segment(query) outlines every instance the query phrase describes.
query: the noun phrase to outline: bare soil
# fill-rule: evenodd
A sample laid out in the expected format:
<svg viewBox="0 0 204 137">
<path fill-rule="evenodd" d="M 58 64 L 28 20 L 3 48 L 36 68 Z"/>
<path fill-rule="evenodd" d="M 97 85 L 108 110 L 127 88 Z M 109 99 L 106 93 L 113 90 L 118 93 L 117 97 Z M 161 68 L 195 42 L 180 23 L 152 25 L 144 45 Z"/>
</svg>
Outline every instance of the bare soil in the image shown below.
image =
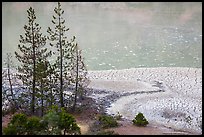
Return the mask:
<svg viewBox="0 0 204 137">
<path fill-rule="evenodd" d="M 2 128 L 4 127 L 8 127 L 7 126 L 11 119 L 13 115 L 11 114 L 7 114 L 9 115 L 4 115 L 6 116 L 2 117 Z"/>
<path fill-rule="evenodd" d="M 177 131 L 174 130 L 157 124 L 155 123 L 151 123 L 149 124 L 145 127 L 140 127 L 133 125 L 131 121 L 126 119 L 121 119 L 123 120 L 118 120 L 119 125 L 118 127 L 106 129 L 107 130 L 111 130 L 120 135 L 191 135 L 192 133 Z M 94 100 L 90 98 L 87 98 L 85 101 L 86 106 L 90 106 L 85 109 L 79 114 L 74 114 L 74 115 L 79 126 L 80 126 L 82 135 L 86 135 L 91 133 L 90 131 L 93 127 L 93 123 L 97 120 L 97 116 L 104 113 L 103 107 L 98 108 Z"/>
</svg>

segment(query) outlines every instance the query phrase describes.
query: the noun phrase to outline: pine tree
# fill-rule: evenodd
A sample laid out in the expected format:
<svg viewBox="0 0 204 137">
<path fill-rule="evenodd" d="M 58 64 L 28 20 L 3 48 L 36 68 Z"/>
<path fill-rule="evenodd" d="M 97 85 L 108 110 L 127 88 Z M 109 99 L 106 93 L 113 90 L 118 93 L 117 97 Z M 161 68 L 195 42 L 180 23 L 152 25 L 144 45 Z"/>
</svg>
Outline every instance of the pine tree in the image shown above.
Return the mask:
<svg viewBox="0 0 204 137">
<path fill-rule="evenodd" d="M 40 98 L 39 101 L 40 99 L 41 105 L 41 116 L 43 116 L 44 112 L 44 102 L 46 99 L 46 95 L 50 85 L 49 86 L 49 82 L 48 75 L 49 77 L 48 68 L 48 62 L 47 60 L 43 60 L 39 59 L 36 65 L 36 80 L 37 84 L 36 84 L 38 88 L 37 89 L 38 93 L 36 93 L 36 96 Z"/>
<path fill-rule="evenodd" d="M 55 69 L 55 65 L 54 67 L 49 61 L 48 63 L 47 69 L 48 77 L 47 77 L 49 84 L 48 91 L 46 97 L 47 98 L 46 101 L 46 105 L 47 107 L 51 107 L 52 105 L 56 105 L 56 97 L 55 97 L 58 90 L 58 88 L 56 86 L 57 81 Z"/>
<path fill-rule="evenodd" d="M 15 52 L 16 57 L 21 64 L 22 65 L 18 67 L 19 75 L 18 75 L 20 80 L 21 79 L 24 85 L 25 85 L 28 92 L 27 95 L 31 101 L 30 103 L 31 111 L 34 115 L 35 110 L 35 106 L 36 100 L 35 102 L 36 92 L 36 64 L 39 59 L 44 59 L 51 55 L 51 53 L 46 51 L 48 50 L 46 48 L 42 48 L 45 46 L 46 42 L 46 38 L 47 37 L 43 36 L 42 37 L 41 28 L 38 23 L 35 22 L 36 18 L 35 12 L 33 8 L 31 7 L 27 10 L 28 16 L 28 25 L 25 25 L 24 28 L 25 32 L 25 36 L 20 35 L 20 41 L 19 39 L 20 45 L 19 43 L 18 47 L 21 52 L 22 53 L 19 53 Z"/>
<path fill-rule="evenodd" d="M 13 88 L 14 84 L 17 84 L 13 82 L 17 81 L 16 80 L 16 78 L 14 74 L 13 75 L 14 68 L 12 60 L 12 56 L 11 53 L 7 53 L 6 61 L 5 62 L 6 67 L 3 71 L 2 69 L 2 88 L 3 92 L 2 90 L 3 98 L 3 104 L 8 101 L 9 104 L 12 110 L 13 111 L 14 111 L 18 108 L 16 100 L 15 95 Z"/>
<path fill-rule="evenodd" d="M 54 30 L 52 30 L 49 26 L 47 32 L 48 32 L 50 36 L 47 38 L 51 41 L 50 44 L 53 47 L 55 47 L 57 52 L 53 52 L 53 54 L 57 54 L 57 58 L 56 61 L 53 66 L 55 66 L 56 75 L 60 84 L 59 87 L 59 91 L 60 91 L 59 95 L 60 99 L 60 103 L 61 107 L 64 107 L 64 91 L 67 87 L 64 86 L 69 85 L 69 76 L 70 78 L 69 72 L 70 68 L 69 68 L 68 64 L 70 61 L 70 50 L 72 46 L 73 48 L 73 44 L 72 44 L 75 39 L 75 37 L 72 38 L 70 42 L 68 41 L 66 35 L 65 37 L 65 32 L 69 30 L 69 28 L 66 28 L 65 24 L 64 26 L 65 21 L 62 16 L 64 12 L 65 11 L 61 9 L 61 4 L 58 2 L 57 8 L 56 6 L 54 10 L 55 14 L 55 15 L 51 16 L 53 17 L 52 23 L 55 25 Z"/>
<path fill-rule="evenodd" d="M 72 111 L 75 111 L 76 106 L 77 102 L 77 98 L 81 98 L 82 99 L 85 94 L 85 89 L 88 85 L 90 81 L 87 77 L 87 70 L 84 64 L 84 62 L 81 54 L 81 50 L 79 50 L 78 45 L 77 43 L 76 43 L 73 49 L 71 50 L 73 50 L 72 55 L 70 66 L 71 66 L 71 80 L 69 80 L 73 83 L 71 83 L 74 87 L 75 91 L 74 89 L 74 100 L 73 104 Z"/>
</svg>

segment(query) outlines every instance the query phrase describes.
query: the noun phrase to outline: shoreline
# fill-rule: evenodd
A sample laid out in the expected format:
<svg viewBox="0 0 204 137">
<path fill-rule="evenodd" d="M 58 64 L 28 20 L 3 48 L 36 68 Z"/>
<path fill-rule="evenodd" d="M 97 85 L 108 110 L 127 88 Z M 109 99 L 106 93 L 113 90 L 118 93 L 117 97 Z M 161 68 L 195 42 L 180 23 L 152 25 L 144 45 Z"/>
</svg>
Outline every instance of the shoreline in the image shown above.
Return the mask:
<svg viewBox="0 0 204 137">
<path fill-rule="evenodd" d="M 202 68 L 172 67 L 160 67 L 158 68 L 135 68 L 119 70 L 88 71 L 88 77 L 90 78 L 91 82 L 88 88 L 92 89 L 94 94 L 89 95 L 99 102 L 102 102 L 103 106 L 105 104 L 106 113 L 114 115 L 118 112 L 131 121 L 138 112 L 142 112 L 150 122 L 155 123 L 177 130 L 190 132 L 201 135 L 202 131 L 201 127 L 202 123 Z"/>
</svg>

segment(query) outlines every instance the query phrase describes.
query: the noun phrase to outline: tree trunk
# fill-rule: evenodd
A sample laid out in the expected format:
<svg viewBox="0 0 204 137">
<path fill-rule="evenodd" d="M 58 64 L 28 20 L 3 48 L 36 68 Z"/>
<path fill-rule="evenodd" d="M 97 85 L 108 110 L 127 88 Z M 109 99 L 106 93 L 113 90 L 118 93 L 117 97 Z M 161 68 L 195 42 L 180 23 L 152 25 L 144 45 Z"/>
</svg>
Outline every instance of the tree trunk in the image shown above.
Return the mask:
<svg viewBox="0 0 204 137">
<path fill-rule="evenodd" d="M 50 106 L 54 105 L 53 104 L 53 99 L 52 86 L 53 83 L 51 81 L 51 88 L 50 91 L 51 91 L 50 95 L 51 93 L 50 98 Z M 51 74 L 50 76 L 50 82 L 52 79 Z"/>
<path fill-rule="evenodd" d="M 17 109 L 17 105 L 15 100 L 14 97 L 12 84 L 10 74 L 11 76 L 10 71 L 10 60 L 8 55 L 7 69 L 8 75 L 8 77 L 10 88 L 12 99 L 12 106 L 15 111 Z"/>
<path fill-rule="evenodd" d="M 62 49 L 61 36 L 61 28 L 59 30 L 59 37 L 60 51 L 60 101 L 61 107 L 64 107 L 63 96 L 63 83 L 62 72 L 62 68 L 63 58 L 61 57 L 63 57 L 62 53 Z M 60 15 L 59 18 L 59 27 L 61 27 L 60 21 Z"/>
<path fill-rule="evenodd" d="M 76 73 L 76 77 L 75 90 L 75 95 L 74 102 L 72 110 L 75 111 L 77 101 L 77 97 L 78 93 L 77 95 L 78 91 L 78 72 L 79 74 L 78 70 L 79 72 L 78 67 L 79 67 L 78 60 L 78 49 L 76 49 L 76 58 L 77 56 L 76 65 L 76 70 L 77 68 Z M 76 48 L 77 48 L 77 47 L 76 46 Z"/>
<path fill-rule="evenodd" d="M 32 88 L 33 92 L 32 95 L 31 110 L 34 115 L 35 109 L 35 86 L 36 88 L 35 83 L 35 73 L 36 69 L 35 71 L 36 66 L 36 62 L 34 61 L 36 61 L 35 52 L 35 47 L 34 36 L 33 27 L 33 23 L 32 26 L 32 33 L 33 37 L 32 42 L 33 46 L 32 44 L 33 50 L 33 79 Z"/>
<path fill-rule="evenodd" d="M 41 116 L 43 116 L 44 110 L 43 97 L 43 82 L 41 78 L 41 89 L 40 87 L 41 91 Z"/>
</svg>

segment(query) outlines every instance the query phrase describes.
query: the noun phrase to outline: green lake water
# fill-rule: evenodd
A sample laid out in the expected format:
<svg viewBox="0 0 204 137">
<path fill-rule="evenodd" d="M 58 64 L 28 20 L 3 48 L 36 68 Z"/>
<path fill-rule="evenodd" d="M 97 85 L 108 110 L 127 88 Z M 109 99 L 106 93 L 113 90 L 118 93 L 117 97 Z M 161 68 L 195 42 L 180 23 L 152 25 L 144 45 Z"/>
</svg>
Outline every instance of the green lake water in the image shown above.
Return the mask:
<svg viewBox="0 0 204 137">
<path fill-rule="evenodd" d="M 202 3 L 197 2 L 193 3 L 187 2 L 146 2 L 132 3 L 128 2 L 114 3 L 89 3 L 61 3 L 62 7 L 65 11 L 64 17 L 66 20 L 66 26 L 71 29 L 67 32 L 69 39 L 74 35 L 82 51 L 88 70 L 97 70 L 120 69 L 139 67 L 187 67 L 202 68 Z M 42 32 L 47 35 L 46 31 L 47 27 L 52 25 L 51 20 L 53 14 L 53 10 L 57 3 L 41 3 L 37 2 L 33 3 L 2 2 L 2 59 L 4 60 L 7 52 L 11 52 L 14 57 L 14 51 L 18 51 L 17 46 L 19 43 L 19 35 L 24 33 L 23 27 L 27 22 L 27 14 L 26 10 L 31 6 L 36 10 L 37 22 L 42 28 Z M 17 62 L 15 58 L 13 62 Z"/>
</svg>

